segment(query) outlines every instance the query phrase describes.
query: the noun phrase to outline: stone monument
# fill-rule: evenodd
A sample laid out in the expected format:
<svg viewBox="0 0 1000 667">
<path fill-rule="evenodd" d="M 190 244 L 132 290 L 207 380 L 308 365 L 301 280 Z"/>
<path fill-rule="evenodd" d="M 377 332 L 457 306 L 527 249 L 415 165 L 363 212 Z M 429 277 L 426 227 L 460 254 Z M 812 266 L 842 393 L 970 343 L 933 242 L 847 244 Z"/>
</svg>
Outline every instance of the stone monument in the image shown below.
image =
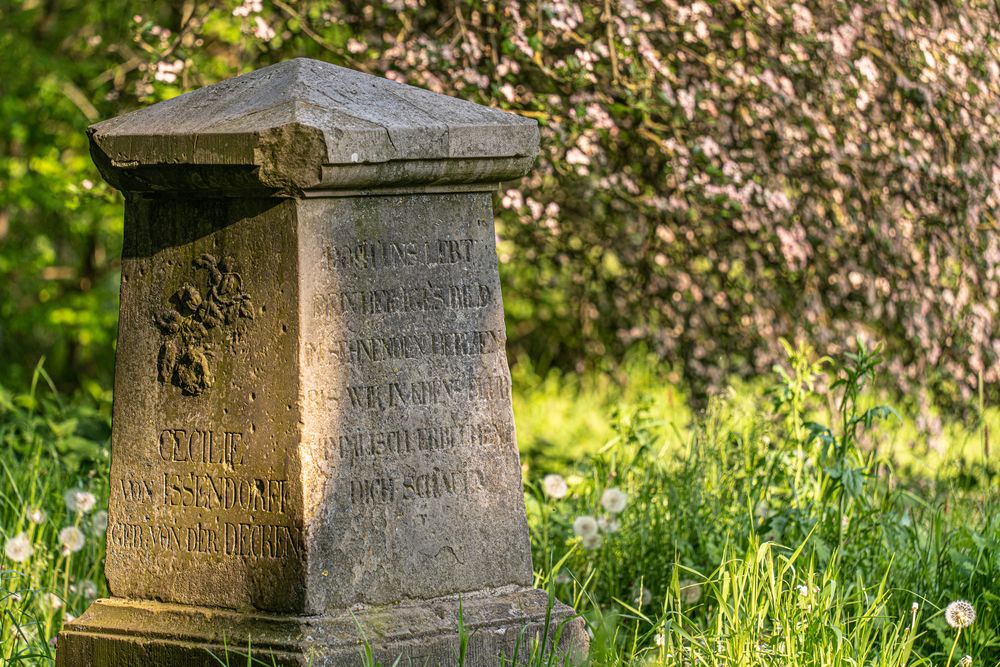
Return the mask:
<svg viewBox="0 0 1000 667">
<path fill-rule="evenodd" d="M 59 667 L 214 666 L 226 647 L 278 665 L 358 665 L 364 640 L 383 664 L 455 664 L 459 653 L 459 606 L 468 643 L 466 665 L 497 665 L 538 641 L 575 660 L 586 654 L 582 622 L 543 591 L 531 590 L 532 568 L 512 410 L 491 198 L 498 183 L 527 173 L 538 150 L 538 129 L 532 120 L 313 60 L 296 58 L 92 126 L 92 155 L 106 180 L 125 194 L 126 208 L 115 391 L 106 572 L 112 598 L 96 602 L 59 635 Z"/>
</svg>

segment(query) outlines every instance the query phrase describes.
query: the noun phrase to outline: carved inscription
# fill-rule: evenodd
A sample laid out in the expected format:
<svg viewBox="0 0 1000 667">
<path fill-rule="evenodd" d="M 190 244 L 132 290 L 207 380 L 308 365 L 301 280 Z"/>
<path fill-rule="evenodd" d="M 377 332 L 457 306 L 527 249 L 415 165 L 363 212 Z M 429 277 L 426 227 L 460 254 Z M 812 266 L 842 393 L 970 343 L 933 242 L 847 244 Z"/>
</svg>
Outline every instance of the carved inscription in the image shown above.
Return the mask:
<svg viewBox="0 0 1000 667">
<path fill-rule="evenodd" d="M 254 319 L 254 308 L 250 296 L 244 291 L 242 276 L 237 272 L 234 258 L 227 256 L 220 261 L 207 252 L 194 260 L 191 266 L 197 274 L 205 273 L 206 277 L 200 287 L 186 282 L 167 298 L 168 306 L 155 316 L 155 323 L 161 334 L 162 339 L 157 362 L 158 378 L 161 383 L 179 387 L 183 395 L 198 396 L 214 385 L 215 380 L 210 361 L 218 352 L 219 346 L 231 354 L 235 353 L 237 344 L 245 333 L 248 321 Z"/>
<path fill-rule="evenodd" d="M 361 240 L 348 244 L 323 246 L 321 267 L 327 270 L 349 269 L 357 271 L 364 271 L 418 267 L 431 268 L 472 262 L 475 249 L 482 243 L 476 239 L 466 238 L 464 239 L 442 239 L 431 241 L 399 241 Z"/>
<path fill-rule="evenodd" d="M 298 555 L 302 539 L 293 526 L 273 522 L 282 519 L 290 522 L 293 501 L 291 486 L 288 479 L 240 474 L 240 469 L 250 463 L 250 444 L 242 431 L 187 427 L 161 429 L 154 446 L 164 468 L 151 479 L 131 473 L 120 479 L 116 489 L 126 506 L 156 506 L 166 508 L 173 520 L 143 523 L 113 522 L 109 529 L 113 544 L 126 549 L 172 551 L 229 556 L 244 558 L 278 559 Z M 185 521 L 181 512 L 198 511 L 217 513 L 213 521 Z"/>
<path fill-rule="evenodd" d="M 219 432 L 209 430 L 172 428 L 161 430 L 157 447 L 159 455 L 164 462 L 185 463 L 218 464 L 231 468 L 245 464 L 246 448 L 242 432 L 223 431 Z"/>
<path fill-rule="evenodd" d="M 495 261 L 492 244 L 481 239 L 461 238 L 422 241 L 361 239 L 343 244 L 324 244 L 319 251 L 320 269 L 329 273 L 331 289 L 311 295 L 311 317 L 321 327 L 303 346 L 305 367 L 350 369 L 346 383 L 319 383 L 304 390 L 305 406 L 348 416 L 333 432 L 320 436 L 308 446 L 336 460 L 341 469 L 337 493 L 354 508 L 432 501 L 495 492 L 476 460 L 509 452 L 515 443 L 513 422 L 491 408 L 510 402 L 510 380 L 501 363 L 506 341 L 497 286 L 483 281 Z M 455 311 L 488 310 L 475 316 Z M 427 374 L 427 367 L 449 371 Z"/>
<path fill-rule="evenodd" d="M 376 431 L 354 430 L 341 434 L 337 440 L 335 449 L 342 460 L 350 462 L 356 459 L 376 459 L 388 456 L 399 457 L 422 452 L 430 453 L 460 449 L 473 449 L 481 447 L 495 447 L 501 444 L 513 444 L 513 429 L 510 424 L 496 423 L 486 423 Z"/>
<path fill-rule="evenodd" d="M 291 526 L 261 522 L 246 522 L 218 521 L 213 524 L 200 522 L 187 526 L 182 526 L 160 523 L 143 524 L 137 523 L 114 523 L 109 528 L 110 542 L 119 549 L 148 551 L 155 550 L 219 555 L 252 559 L 281 559 L 299 556 L 302 546 L 301 532 Z"/>
<path fill-rule="evenodd" d="M 343 389 L 332 387 L 307 390 L 304 396 L 309 405 L 317 407 L 344 402 L 354 409 L 384 409 L 392 407 L 447 405 L 457 401 L 480 402 L 510 399 L 510 382 L 506 376 L 496 375 L 469 378 L 461 377 L 432 378 L 406 382 L 391 382 L 374 385 L 349 385 Z"/>
<path fill-rule="evenodd" d="M 436 285 L 429 282 L 421 286 L 359 291 L 349 291 L 331 294 L 315 294 L 313 306 L 314 314 L 319 320 L 334 320 L 344 315 L 369 315 L 430 312 L 484 308 L 494 303 L 493 288 L 481 283 Z"/>
<path fill-rule="evenodd" d="M 437 356 L 449 357 L 494 354 L 505 350 L 506 337 L 503 329 L 482 331 L 429 332 L 407 335 L 359 338 L 340 340 L 325 340 L 310 342 L 305 345 L 306 364 L 310 366 L 344 363 L 354 366 L 392 360 L 416 359 L 424 357 Z"/>
<path fill-rule="evenodd" d="M 482 470 L 454 470 L 434 468 L 433 471 L 399 477 L 380 477 L 364 479 L 352 479 L 350 483 L 350 496 L 352 503 L 372 504 L 379 503 L 390 503 L 397 500 L 410 501 L 419 498 L 436 498 L 471 495 L 487 489 L 487 477 Z"/>
</svg>

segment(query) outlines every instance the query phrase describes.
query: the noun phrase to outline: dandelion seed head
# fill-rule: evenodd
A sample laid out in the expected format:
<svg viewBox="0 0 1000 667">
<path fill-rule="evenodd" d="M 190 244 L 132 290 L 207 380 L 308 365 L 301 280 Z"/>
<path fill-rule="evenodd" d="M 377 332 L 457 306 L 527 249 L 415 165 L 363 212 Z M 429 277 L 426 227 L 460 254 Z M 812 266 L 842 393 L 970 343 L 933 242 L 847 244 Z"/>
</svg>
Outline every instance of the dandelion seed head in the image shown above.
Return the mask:
<svg viewBox="0 0 1000 667">
<path fill-rule="evenodd" d="M 598 525 L 596 520 L 591 516 L 585 515 L 577 518 L 573 524 L 573 529 L 576 535 L 585 538 L 589 536 L 596 535 L 598 530 Z"/>
<path fill-rule="evenodd" d="M 543 479 L 543 489 L 546 496 L 553 499 L 562 499 L 568 494 L 568 486 L 566 481 L 560 474 L 547 474 Z"/>
<path fill-rule="evenodd" d="M 98 589 L 96 583 L 88 579 L 83 579 L 80 583 L 79 589 L 83 596 L 88 599 L 95 599 L 98 594 Z"/>
<path fill-rule="evenodd" d="M 7 540 L 4 550 L 7 557 L 13 562 L 22 563 L 29 559 L 34 551 L 34 549 L 26 533 L 22 532 L 17 535 Z"/>
<path fill-rule="evenodd" d="M 601 499 L 601 503 L 605 510 L 613 514 L 617 514 L 621 512 L 625 509 L 627 502 L 627 495 L 617 488 L 613 487 L 604 491 Z"/>
<path fill-rule="evenodd" d="M 86 543 L 86 538 L 82 531 L 75 526 L 67 526 L 60 531 L 58 537 L 62 552 L 66 555 L 80 551 Z"/>
<path fill-rule="evenodd" d="M 689 604 L 695 604 L 702 598 L 702 588 L 697 582 L 687 579 L 679 581 L 680 597 L 683 602 Z"/>
<path fill-rule="evenodd" d="M 615 518 L 610 518 L 604 516 L 597 518 L 598 527 L 602 532 L 615 533 L 619 531 L 621 527 L 621 524 L 619 520 Z"/>
<path fill-rule="evenodd" d="M 98 533 L 103 533 L 107 531 L 108 525 L 108 512 L 105 510 L 100 510 L 95 513 L 92 519 L 92 523 L 94 530 Z"/>
<path fill-rule="evenodd" d="M 959 667 L 971 667 L 973 660 L 971 655 L 965 655 L 958 663 Z"/>
<path fill-rule="evenodd" d="M 585 548 L 589 550 L 595 550 L 601 547 L 603 540 L 602 536 L 597 532 L 584 536 L 582 541 Z"/>
<path fill-rule="evenodd" d="M 43 593 L 38 599 L 38 606 L 44 611 L 51 611 L 60 609 L 63 605 L 62 599 L 54 593 Z"/>
<path fill-rule="evenodd" d="M 40 508 L 35 508 L 28 513 L 28 520 L 35 524 L 40 524 L 44 522 L 47 518 L 47 513 Z"/>
<path fill-rule="evenodd" d="M 976 611 L 973 605 L 965 600 L 958 600 L 952 602 L 946 607 L 944 615 L 946 621 L 951 628 L 962 629 L 969 627 L 976 620 Z"/>
<path fill-rule="evenodd" d="M 96 504 L 96 497 L 91 493 L 81 489 L 70 489 L 64 495 L 64 499 L 67 510 L 72 514 L 80 513 L 84 514 L 92 510 Z"/>
</svg>

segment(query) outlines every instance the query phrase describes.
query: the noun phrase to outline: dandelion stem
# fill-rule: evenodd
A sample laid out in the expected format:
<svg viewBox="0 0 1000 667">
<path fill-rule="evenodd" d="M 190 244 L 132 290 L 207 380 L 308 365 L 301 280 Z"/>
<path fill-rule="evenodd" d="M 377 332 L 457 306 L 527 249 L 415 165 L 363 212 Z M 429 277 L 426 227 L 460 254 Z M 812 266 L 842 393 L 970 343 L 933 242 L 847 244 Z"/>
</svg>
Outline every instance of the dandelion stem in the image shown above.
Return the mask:
<svg viewBox="0 0 1000 667">
<path fill-rule="evenodd" d="M 950 667 L 954 653 L 962 631 L 961 626 L 957 630 L 955 639 L 952 646 L 946 665 L 946 667 Z"/>
</svg>

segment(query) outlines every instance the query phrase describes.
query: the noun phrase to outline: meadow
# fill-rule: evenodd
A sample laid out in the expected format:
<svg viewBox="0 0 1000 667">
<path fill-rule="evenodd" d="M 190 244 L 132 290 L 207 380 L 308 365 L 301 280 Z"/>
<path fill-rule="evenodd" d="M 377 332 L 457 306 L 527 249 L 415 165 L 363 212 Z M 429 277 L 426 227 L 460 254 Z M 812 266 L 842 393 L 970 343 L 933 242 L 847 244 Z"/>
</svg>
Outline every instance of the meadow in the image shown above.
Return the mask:
<svg viewBox="0 0 1000 667">
<path fill-rule="evenodd" d="M 819 359 L 806 347 L 786 346 L 788 359 L 754 382 L 740 382 L 703 402 L 690 401 L 669 379 L 668 369 L 649 355 L 635 354 L 616 370 L 582 375 L 536 374 L 526 361 L 515 365 L 515 403 L 537 582 L 582 614 L 592 635 L 590 661 L 596 665 L 998 665 L 1000 656 L 1000 499 L 989 435 L 1000 422 L 1000 412 L 980 401 L 965 407 L 964 417 L 944 420 L 904 397 L 890 397 L 876 388 L 881 356 L 860 344 L 837 360 Z M 102 573 L 108 485 L 110 392 L 93 386 L 71 397 L 61 395 L 39 365 L 29 387 L 0 389 L 0 538 L 4 545 L 0 591 L 0 665 L 52 665 L 59 626 L 106 592 Z M 219 664 L 249 664 L 236 651 Z M 975 620 L 965 607 L 948 604 L 968 600 Z M 270 664 L 263 656 L 253 656 L 254 664 Z"/>
</svg>

